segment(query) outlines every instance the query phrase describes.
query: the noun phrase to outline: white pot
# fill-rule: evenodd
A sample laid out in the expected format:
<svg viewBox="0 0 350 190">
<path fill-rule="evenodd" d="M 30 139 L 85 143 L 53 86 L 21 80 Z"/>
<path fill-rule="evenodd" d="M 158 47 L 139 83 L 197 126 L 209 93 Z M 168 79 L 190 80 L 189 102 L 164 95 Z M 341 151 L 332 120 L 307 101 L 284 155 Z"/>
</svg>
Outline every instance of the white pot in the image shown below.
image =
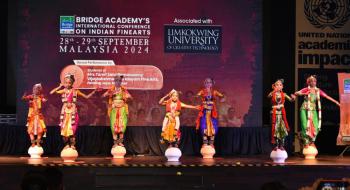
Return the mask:
<svg viewBox="0 0 350 190">
<path fill-rule="evenodd" d="M 176 162 L 180 160 L 179 159 L 182 155 L 181 150 L 179 148 L 173 147 L 171 147 L 167 149 L 166 148 L 165 155 L 166 156 L 168 161 L 172 162 Z"/>
<path fill-rule="evenodd" d="M 305 159 L 311 160 L 315 159 L 316 155 L 317 157 L 318 152 L 317 148 L 313 146 L 308 146 L 305 148 L 304 146 L 303 153 L 305 157 Z"/>
<path fill-rule="evenodd" d="M 113 158 L 119 159 L 124 158 L 124 157 L 126 153 L 126 149 L 122 146 L 113 146 L 111 150 L 111 154 L 113 155 Z"/>
<path fill-rule="evenodd" d="M 75 160 L 76 160 L 78 156 L 78 152 L 75 149 L 68 147 L 66 148 L 65 148 L 62 150 L 60 155 L 61 157 L 64 161 L 65 162 L 75 162 Z"/>
<path fill-rule="evenodd" d="M 28 153 L 30 156 L 30 158 L 35 159 L 40 159 L 42 154 L 43 154 L 44 150 L 43 152 L 43 148 L 36 145 L 33 147 L 31 146 L 30 148 L 29 146 Z"/>
<path fill-rule="evenodd" d="M 207 145 L 203 145 L 200 151 L 200 152 L 202 155 L 204 159 L 212 159 L 215 153 L 216 153 L 215 148 L 211 147 L 213 146 Z"/>
<path fill-rule="evenodd" d="M 270 157 L 273 161 L 275 163 L 285 163 L 285 161 L 288 157 L 288 155 L 286 151 L 285 150 L 277 149 L 278 150 L 273 150 L 270 155 Z"/>
</svg>

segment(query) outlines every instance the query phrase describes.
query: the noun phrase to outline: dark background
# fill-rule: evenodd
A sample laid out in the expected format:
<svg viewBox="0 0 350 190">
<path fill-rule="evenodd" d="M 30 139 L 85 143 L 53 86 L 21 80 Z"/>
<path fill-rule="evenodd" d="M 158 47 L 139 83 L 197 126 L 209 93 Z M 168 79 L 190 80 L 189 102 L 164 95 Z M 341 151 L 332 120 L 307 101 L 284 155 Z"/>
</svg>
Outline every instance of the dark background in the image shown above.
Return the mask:
<svg viewBox="0 0 350 190">
<path fill-rule="evenodd" d="M 0 113 L 16 113 L 16 85 L 15 66 L 16 68 L 15 61 L 11 57 L 15 56 L 16 49 L 15 45 L 16 37 L 16 33 L 13 28 L 17 27 L 12 23 L 15 23 L 16 17 L 16 1 L 1 1 L 1 13 L 2 27 L 0 27 L 1 36 L 0 49 L 0 60 L 1 58 L 0 67 L 0 78 L 1 76 L 0 85 Z"/>
<path fill-rule="evenodd" d="M 295 26 L 295 2 L 291 0 L 281 1 L 263 0 L 263 83 L 264 95 L 267 95 L 271 90 L 271 85 L 277 79 L 283 78 L 285 80 L 284 85 L 284 91 L 289 94 L 294 92 L 294 66 Z M 263 121 L 264 125 L 269 125 L 270 103 L 269 99 L 265 98 L 263 100 Z M 288 120 L 292 127 L 294 123 L 294 104 L 289 104 L 287 101 L 286 105 L 286 109 Z"/>
</svg>

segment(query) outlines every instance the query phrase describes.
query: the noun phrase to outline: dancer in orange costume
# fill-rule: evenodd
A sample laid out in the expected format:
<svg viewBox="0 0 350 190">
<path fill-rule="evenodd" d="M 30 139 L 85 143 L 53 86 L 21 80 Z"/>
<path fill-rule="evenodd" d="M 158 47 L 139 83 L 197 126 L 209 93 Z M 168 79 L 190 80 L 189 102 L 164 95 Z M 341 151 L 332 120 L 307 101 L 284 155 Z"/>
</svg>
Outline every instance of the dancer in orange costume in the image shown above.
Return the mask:
<svg viewBox="0 0 350 190">
<path fill-rule="evenodd" d="M 43 89 L 41 84 L 35 84 L 33 87 L 33 93 L 30 95 L 23 94 L 22 100 L 24 100 L 29 102 L 29 108 L 27 122 L 27 131 L 30 137 L 32 147 L 36 146 L 34 145 L 40 146 L 41 140 L 44 135 L 45 135 L 46 131 L 46 126 L 44 121 L 44 117 L 42 113 L 42 103 L 46 102 L 47 100 L 44 96 L 42 92 Z"/>
<path fill-rule="evenodd" d="M 166 113 L 165 117 L 163 121 L 161 137 L 161 142 L 165 142 L 169 144 L 169 147 L 178 147 L 178 144 L 181 136 L 180 127 L 180 121 L 179 116 L 182 108 L 199 109 L 199 106 L 195 106 L 189 105 L 182 103 L 179 99 L 179 92 L 173 89 L 172 91 L 167 94 L 167 95 L 160 99 L 159 104 L 166 106 Z M 169 98 L 166 100 L 164 99 Z"/>
</svg>

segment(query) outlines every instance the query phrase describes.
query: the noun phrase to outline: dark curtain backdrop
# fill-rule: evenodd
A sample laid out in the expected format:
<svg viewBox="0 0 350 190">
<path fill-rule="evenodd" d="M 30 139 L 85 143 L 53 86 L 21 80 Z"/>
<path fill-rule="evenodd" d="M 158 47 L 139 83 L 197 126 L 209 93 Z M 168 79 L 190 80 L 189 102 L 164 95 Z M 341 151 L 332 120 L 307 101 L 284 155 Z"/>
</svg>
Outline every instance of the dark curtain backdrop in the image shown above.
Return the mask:
<svg viewBox="0 0 350 190">
<path fill-rule="evenodd" d="M 244 155 L 267 154 L 271 152 L 270 137 L 270 128 L 255 127 L 257 128 L 220 128 L 217 134 L 215 144 L 217 155 L 221 156 Z M 128 155 L 164 155 L 167 145 L 160 143 L 160 139 L 161 127 L 128 127 L 125 134 L 125 145 Z M 77 148 L 80 156 L 109 156 L 111 148 L 113 144 L 111 132 L 110 128 L 105 126 L 80 126 L 77 131 Z M 5 155 L 26 155 L 31 142 L 26 132 L 26 127 L 22 126 L 0 125 L 0 154 Z M 200 155 L 201 141 L 201 136 L 196 131 L 194 127 L 181 127 L 182 135 L 180 145 L 183 155 Z M 63 142 L 60 135 L 60 129 L 56 126 L 49 126 L 47 132 L 47 137 L 45 138 L 43 146 L 45 155 L 54 156 L 59 156 L 60 152 L 63 147 Z"/>
</svg>

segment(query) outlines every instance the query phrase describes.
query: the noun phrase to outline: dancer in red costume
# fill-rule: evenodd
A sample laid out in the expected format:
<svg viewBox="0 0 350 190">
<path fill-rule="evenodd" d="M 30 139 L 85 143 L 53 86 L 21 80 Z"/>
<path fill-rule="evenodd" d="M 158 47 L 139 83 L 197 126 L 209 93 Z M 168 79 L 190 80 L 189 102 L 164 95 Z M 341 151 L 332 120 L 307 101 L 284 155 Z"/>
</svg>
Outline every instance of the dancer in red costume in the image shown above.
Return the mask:
<svg viewBox="0 0 350 190">
<path fill-rule="evenodd" d="M 284 150 L 284 145 L 285 137 L 287 137 L 290 130 L 287 120 L 286 116 L 286 112 L 284 106 L 285 100 L 294 101 L 295 97 L 294 95 L 289 96 L 285 93 L 283 91 L 283 84 L 284 80 L 282 79 L 278 79 L 272 86 L 273 91 L 269 93 L 268 97 L 271 98 L 271 102 L 272 106 L 271 115 L 272 133 L 271 137 L 272 137 L 271 141 L 275 146 L 275 150 L 279 149 Z"/>
</svg>

